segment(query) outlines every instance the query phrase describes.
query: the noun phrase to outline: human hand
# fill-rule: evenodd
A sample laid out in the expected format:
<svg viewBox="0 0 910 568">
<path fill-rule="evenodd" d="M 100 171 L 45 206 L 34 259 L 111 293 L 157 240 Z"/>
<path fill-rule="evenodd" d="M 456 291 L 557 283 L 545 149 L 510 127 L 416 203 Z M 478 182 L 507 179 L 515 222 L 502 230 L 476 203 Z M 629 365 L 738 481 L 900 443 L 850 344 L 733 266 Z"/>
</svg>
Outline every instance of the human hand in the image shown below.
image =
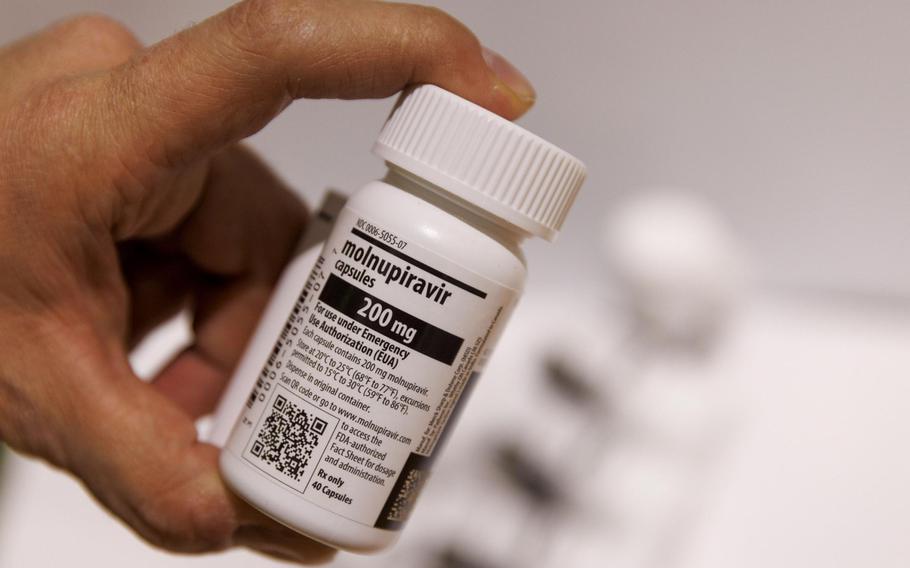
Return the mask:
<svg viewBox="0 0 910 568">
<path fill-rule="evenodd" d="M 533 91 L 520 74 L 495 54 L 484 51 L 468 29 L 437 9 L 365 1 L 249 0 L 146 50 L 118 23 L 99 16 L 80 17 L 54 26 L 0 50 L 0 310 L 0 438 L 17 450 L 44 458 L 79 477 L 100 502 L 152 544 L 179 552 L 206 552 L 242 545 L 286 559 L 315 563 L 331 557 L 331 550 L 278 525 L 231 495 L 217 474 L 217 448 L 198 442 L 193 420 L 211 410 L 240 353 L 305 222 L 305 211 L 284 184 L 237 142 L 262 128 L 295 98 L 385 98 L 411 83 L 435 83 L 512 119 L 533 104 Z M 193 315 L 194 342 L 147 385 L 134 375 L 128 361 L 128 349 L 157 324 L 186 306 Z"/>
</svg>

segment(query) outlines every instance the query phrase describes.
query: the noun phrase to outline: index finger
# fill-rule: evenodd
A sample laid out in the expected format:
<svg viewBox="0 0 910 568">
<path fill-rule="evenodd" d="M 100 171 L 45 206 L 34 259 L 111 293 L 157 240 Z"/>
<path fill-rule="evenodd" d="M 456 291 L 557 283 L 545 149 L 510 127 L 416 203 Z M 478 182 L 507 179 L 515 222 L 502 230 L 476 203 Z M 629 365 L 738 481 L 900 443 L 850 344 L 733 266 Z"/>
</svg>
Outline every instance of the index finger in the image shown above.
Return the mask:
<svg viewBox="0 0 910 568">
<path fill-rule="evenodd" d="M 523 77 L 503 60 L 483 50 L 477 38 L 461 23 L 438 9 L 413 5 L 357 0 L 333 1 L 297 0 L 247 0 L 156 45 L 139 58 L 112 74 L 113 87 L 128 97 L 128 104 L 118 104 L 122 120 L 135 126 L 124 130 L 137 136 L 134 142 L 169 164 L 192 159 L 256 132 L 296 98 L 373 98 L 390 96 L 410 83 L 434 83 L 511 119 L 521 115 L 533 104 L 533 90 Z M 149 148 L 149 138 L 159 141 Z"/>
</svg>

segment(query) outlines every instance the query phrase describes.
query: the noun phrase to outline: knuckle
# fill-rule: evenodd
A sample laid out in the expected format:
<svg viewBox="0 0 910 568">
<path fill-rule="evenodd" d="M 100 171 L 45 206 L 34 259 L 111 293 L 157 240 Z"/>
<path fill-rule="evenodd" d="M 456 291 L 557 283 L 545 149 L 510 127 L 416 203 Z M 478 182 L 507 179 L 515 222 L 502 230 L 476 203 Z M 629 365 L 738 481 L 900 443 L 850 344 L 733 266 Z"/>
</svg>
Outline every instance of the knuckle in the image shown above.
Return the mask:
<svg viewBox="0 0 910 568">
<path fill-rule="evenodd" d="M 18 171 L 21 177 L 25 175 L 46 190 L 36 195 L 29 192 L 28 184 L 4 184 L 4 195 L 9 198 L 15 198 L 17 191 L 26 191 L 28 195 L 21 195 L 23 204 L 34 203 L 58 189 L 54 172 L 69 171 L 68 166 L 77 162 L 72 152 L 58 151 L 74 147 L 69 144 L 82 142 L 73 134 L 80 129 L 71 128 L 75 119 L 74 107 L 80 104 L 68 83 L 58 81 L 33 90 L 22 100 L 0 122 L 0 129 L 6 133 L 0 137 L 0 166 L 8 173 Z M 56 167 L 52 169 L 40 167 L 53 155 Z M 54 132 L 56 137 L 49 136 L 48 132 Z"/>
<path fill-rule="evenodd" d="M 192 553 L 214 552 L 226 549 L 232 544 L 236 527 L 235 516 L 228 501 L 218 494 L 202 492 L 188 495 L 182 491 L 177 499 L 155 498 L 142 507 L 139 512 L 144 529 L 143 535 L 152 545 L 175 552 Z"/>
<path fill-rule="evenodd" d="M 52 425 L 53 419 L 49 420 L 34 401 L 34 394 L 27 392 L 28 387 L 22 387 L 23 377 L 0 369 L 0 438 L 12 447 L 25 453 L 41 457 L 58 466 L 65 464 L 65 452 L 59 436 Z M 34 424 L 45 424 L 44 428 L 35 428 Z"/>
<path fill-rule="evenodd" d="M 88 115 L 94 97 L 98 97 L 98 89 L 88 81 L 63 79 L 47 85 L 33 93 L 20 108 L 23 127 L 29 134 L 34 147 L 41 148 L 39 159 L 46 159 L 50 153 L 58 153 L 58 165 L 72 166 L 72 171 L 95 166 L 98 157 L 94 150 L 75 152 L 66 148 L 81 148 L 87 144 L 98 143 L 92 137 L 92 130 Z"/>
<path fill-rule="evenodd" d="M 139 41 L 128 28 L 118 21 L 106 15 L 93 13 L 76 15 L 62 22 L 56 27 L 56 32 L 65 42 L 77 43 L 85 49 L 91 49 L 96 53 L 107 57 L 114 61 L 119 61 L 127 58 L 142 47 Z"/>
<path fill-rule="evenodd" d="M 446 63 L 452 63 L 466 53 L 480 49 L 479 39 L 460 21 L 443 10 L 432 6 L 413 6 L 416 27 L 422 32 L 420 38 L 426 50 L 433 53 L 436 57 Z"/>
<path fill-rule="evenodd" d="M 302 22 L 309 23 L 311 18 L 302 13 L 311 9 L 312 2 L 287 2 L 283 0 L 247 0 L 234 6 L 228 13 L 229 30 L 235 38 L 240 41 L 242 47 L 251 51 L 264 51 L 277 45 L 287 37 L 291 28 L 298 26 Z"/>
<path fill-rule="evenodd" d="M 97 13 L 84 13 L 63 20 L 58 26 L 59 33 L 84 36 L 95 36 L 112 37 L 125 41 L 130 39 L 136 41 L 129 30 L 122 24 L 118 21 L 106 15 Z"/>
<path fill-rule="evenodd" d="M 428 37 L 443 40 L 461 39 L 470 34 L 465 26 L 458 20 L 440 8 L 433 6 L 415 6 L 413 9 L 416 13 L 418 24 L 427 33 Z"/>
</svg>

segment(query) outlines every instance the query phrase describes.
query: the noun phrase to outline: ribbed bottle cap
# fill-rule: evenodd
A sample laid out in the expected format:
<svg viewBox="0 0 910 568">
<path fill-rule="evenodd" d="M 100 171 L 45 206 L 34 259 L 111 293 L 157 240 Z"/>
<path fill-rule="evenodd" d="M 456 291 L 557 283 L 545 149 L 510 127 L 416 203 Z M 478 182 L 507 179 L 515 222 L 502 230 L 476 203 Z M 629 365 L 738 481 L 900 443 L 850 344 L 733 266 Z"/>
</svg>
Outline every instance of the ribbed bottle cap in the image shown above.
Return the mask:
<svg viewBox="0 0 910 568">
<path fill-rule="evenodd" d="M 529 233 L 550 240 L 556 237 L 586 175 L 585 167 L 578 159 L 550 143 L 488 110 L 433 85 L 422 85 L 413 88 L 395 109 L 383 128 L 372 151 L 378 156 L 479 208 L 490 216 L 503 220 Z"/>
</svg>

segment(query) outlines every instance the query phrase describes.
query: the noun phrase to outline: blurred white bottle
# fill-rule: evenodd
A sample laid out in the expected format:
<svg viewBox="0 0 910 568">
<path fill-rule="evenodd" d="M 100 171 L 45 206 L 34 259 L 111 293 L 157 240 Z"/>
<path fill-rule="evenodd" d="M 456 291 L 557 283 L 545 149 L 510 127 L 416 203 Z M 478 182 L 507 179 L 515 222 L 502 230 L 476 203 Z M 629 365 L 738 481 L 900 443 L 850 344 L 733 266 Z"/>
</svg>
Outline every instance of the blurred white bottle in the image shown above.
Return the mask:
<svg viewBox="0 0 910 568">
<path fill-rule="evenodd" d="M 657 338 L 690 344 L 711 343 L 743 296 L 747 274 L 747 261 L 737 238 L 722 215 L 706 200 L 686 190 L 667 188 L 655 188 L 638 192 L 612 210 L 605 220 L 602 242 L 605 260 L 623 291 L 630 307 L 641 325 Z"/>
</svg>

